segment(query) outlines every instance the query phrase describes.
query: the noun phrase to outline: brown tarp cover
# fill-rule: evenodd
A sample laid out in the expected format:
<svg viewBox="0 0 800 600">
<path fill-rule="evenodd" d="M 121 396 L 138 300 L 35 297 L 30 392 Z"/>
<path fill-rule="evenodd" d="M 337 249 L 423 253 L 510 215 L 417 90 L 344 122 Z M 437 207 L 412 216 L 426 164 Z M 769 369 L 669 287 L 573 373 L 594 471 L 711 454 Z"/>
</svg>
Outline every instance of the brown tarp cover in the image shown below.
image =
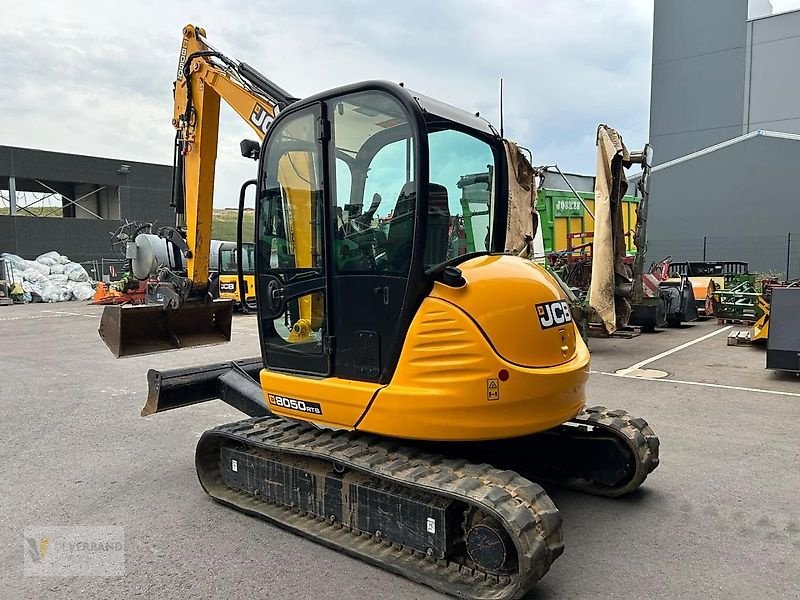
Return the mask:
<svg viewBox="0 0 800 600">
<path fill-rule="evenodd" d="M 506 251 L 510 253 L 533 257 L 534 248 L 532 240 L 534 236 L 533 225 L 533 217 L 537 192 L 536 175 L 535 170 L 516 144 L 504 139 L 508 165 L 508 177 L 509 199 L 508 219 L 506 239 Z"/>
<path fill-rule="evenodd" d="M 605 125 L 599 125 L 597 132 L 597 169 L 595 185 L 595 219 L 591 281 L 589 297 L 589 304 L 599 317 L 608 333 L 613 333 L 619 327 L 626 325 L 631 311 L 630 305 L 624 297 L 614 297 L 617 285 L 631 280 L 629 271 L 623 263 L 626 252 L 623 221 L 619 203 L 627 188 L 623 164 L 630 164 L 630 155 L 618 132 Z"/>
</svg>

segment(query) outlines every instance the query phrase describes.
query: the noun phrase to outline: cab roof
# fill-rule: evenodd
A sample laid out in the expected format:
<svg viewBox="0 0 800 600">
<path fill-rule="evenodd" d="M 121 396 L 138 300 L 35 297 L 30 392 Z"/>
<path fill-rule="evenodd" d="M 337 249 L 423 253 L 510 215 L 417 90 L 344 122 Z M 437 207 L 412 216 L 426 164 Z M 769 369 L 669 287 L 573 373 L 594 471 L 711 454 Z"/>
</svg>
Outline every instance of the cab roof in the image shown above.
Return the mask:
<svg viewBox="0 0 800 600">
<path fill-rule="evenodd" d="M 393 82 L 382 80 L 368 80 L 327 90 L 302 99 L 288 107 L 289 110 L 319 101 L 323 101 L 349 94 L 373 90 L 385 92 L 401 100 L 406 107 L 416 106 L 421 110 L 427 120 L 434 116 L 466 127 L 488 136 L 500 138 L 498 132 L 486 119 L 477 115 L 415 91 Z"/>
</svg>

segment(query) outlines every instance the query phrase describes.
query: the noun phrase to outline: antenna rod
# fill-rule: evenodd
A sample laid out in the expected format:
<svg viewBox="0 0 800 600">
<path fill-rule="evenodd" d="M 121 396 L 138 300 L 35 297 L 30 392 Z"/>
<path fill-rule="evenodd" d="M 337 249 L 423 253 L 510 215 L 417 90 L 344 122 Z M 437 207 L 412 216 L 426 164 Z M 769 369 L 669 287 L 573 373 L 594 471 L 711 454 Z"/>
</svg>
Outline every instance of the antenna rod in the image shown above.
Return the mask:
<svg viewBox="0 0 800 600">
<path fill-rule="evenodd" d="M 504 127 L 503 104 L 503 78 L 500 78 L 500 94 L 499 98 L 500 128 L 500 134 L 502 139 L 504 139 Z"/>
</svg>

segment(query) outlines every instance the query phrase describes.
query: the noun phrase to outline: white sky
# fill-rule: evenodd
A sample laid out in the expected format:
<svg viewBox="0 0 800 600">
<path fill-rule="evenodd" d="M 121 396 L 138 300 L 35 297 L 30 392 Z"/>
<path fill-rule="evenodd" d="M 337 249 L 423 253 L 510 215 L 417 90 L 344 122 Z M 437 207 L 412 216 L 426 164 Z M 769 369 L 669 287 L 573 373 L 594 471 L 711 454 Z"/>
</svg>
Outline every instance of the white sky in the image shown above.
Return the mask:
<svg viewBox="0 0 800 600">
<path fill-rule="evenodd" d="M 299 97 L 346 83 L 375 78 L 402 81 L 418 91 L 481 114 L 497 124 L 498 78 L 505 77 L 505 135 L 532 149 L 537 164 L 557 162 L 569 170 L 593 172 L 595 127 L 602 121 L 619 128 L 630 148 L 644 143 L 648 124 L 652 0 L 616 0 L 612 11 L 607 0 L 411 0 L 388 3 L 364 0 L 227 1 L 176 1 L 28 0 L 4 3 L 0 53 L 3 58 L 3 91 L 0 95 L 0 143 L 130 160 L 172 163 L 172 88 L 182 28 L 188 22 L 206 27 L 210 42 L 233 58 L 247 62 Z M 235 206 L 240 183 L 254 175 L 254 163 L 240 157 L 238 143 L 244 137 L 252 137 L 251 130 L 228 109 L 223 115 L 217 172 L 216 207 Z M 611 43 L 603 32 L 615 33 Z"/>
<path fill-rule="evenodd" d="M 402 81 L 415 90 L 481 114 L 497 124 L 497 79 L 505 77 L 505 135 L 532 149 L 535 164 L 559 163 L 566 171 L 594 172 L 594 136 L 598 122 L 616 126 L 632 149 L 647 141 L 653 0 L 407 0 L 401 3 L 363 0 L 164 1 L 114 2 L 110 0 L 4 2 L 0 54 L 3 58 L 3 86 L 0 95 L 0 143 L 138 161 L 172 163 L 172 89 L 182 26 L 189 22 L 206 27 L 209 41 L 232 57 L 249 63 L 295 95 L 302 96 L 346 83 L 375 78 Z M 240 183 L 254 175 L 254 163 L 240 157 L 238 143 L 244 137 L 253 137 L 248 127 L 228 109 L 223 114 L 218 162 L 215 206 L 235 206 Z M 800 0 L 774 0 L 776 11 L 800 7 Z"/>
<path fill-rule="evenodd" d="M 783 12 L 800 8 L 800 0 L 771 0 L 771 4 L 773 5 L 773 12 L 776 13 Z"/>
</svg>

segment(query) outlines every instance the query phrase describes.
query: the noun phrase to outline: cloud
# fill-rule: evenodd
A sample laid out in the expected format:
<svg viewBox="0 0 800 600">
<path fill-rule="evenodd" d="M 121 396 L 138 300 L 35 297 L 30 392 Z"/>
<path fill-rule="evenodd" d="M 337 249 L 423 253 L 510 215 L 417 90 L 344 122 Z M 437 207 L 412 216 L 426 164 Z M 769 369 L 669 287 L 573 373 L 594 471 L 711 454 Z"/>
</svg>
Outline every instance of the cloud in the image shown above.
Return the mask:
<svg viewBox="0 0 800 600">
<path fill-rule="evenodd" d="M 800 9 L 800 0 L 770 0 L 773 7 L 773 13 L 776 13 Z"/>
<path fill-rule="evenodd" d="M 558 163 L 566 170 L 591 173 L 594 169 L 594 129 L 602 121 L 619 128 L 631 148 L 646 142 L 649 98 L 652 1 L 623 0 L 610 4 L 604 0 L 453 0 L 382 3 L 358 0 L 277 2 L 160 2 L 60 1 L 28 0 L 6 7 L 0 53 L 4 58 L 4 86 L 14 91 L 0 96 L 0 128 L 4 144 L 170 164 L 172 156 L 172 88 L 182 26 L 189 22 L 205 26 L 210 42 L 234 58 L 250 63 L 293 94 L 305 95 L 354 81 L 377 78 L 404 82 L 411 88 L 482 115 L 498 124 L 498 78 L 505 78 L 505 134 L 533 150 L 536 163 Z M 253 133 L 231 110 L 222 111 L 215 205 L 234 206 L 240 183 L 254 175 L 253 163 L 240 157 L 237 143 Z"/>
</svg>

